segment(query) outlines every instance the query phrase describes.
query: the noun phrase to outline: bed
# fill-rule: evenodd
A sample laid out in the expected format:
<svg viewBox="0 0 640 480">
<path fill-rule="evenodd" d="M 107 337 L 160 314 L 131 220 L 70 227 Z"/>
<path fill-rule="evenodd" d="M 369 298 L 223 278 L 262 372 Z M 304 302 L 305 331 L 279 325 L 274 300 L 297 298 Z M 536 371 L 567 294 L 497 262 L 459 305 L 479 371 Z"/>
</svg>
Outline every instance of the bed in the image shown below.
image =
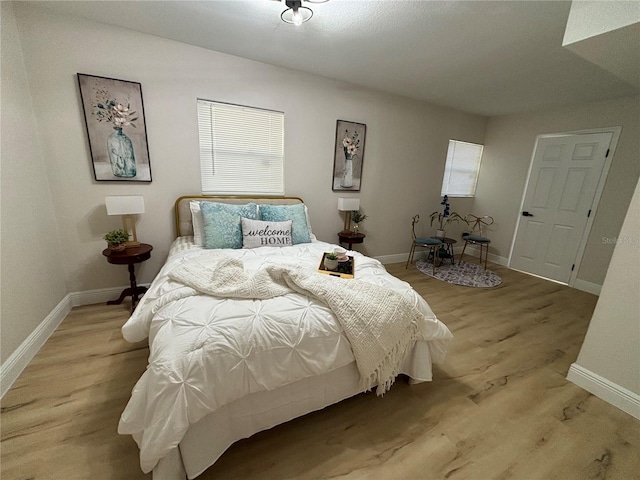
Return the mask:
<svg viewBox="0 0 640 480">
<path fill-rule="evenodd" d="M 143 472 L 153 471 L 154 480 L 194 479 L 212 465 L 234 442 L 371 389 L 380 395 L 390 388 L 397 374 L 406 374 L 413 384 L 432 380 L 432 364 L 443 361 L 452 334 L 435 316 L 426 302 L 408 284 L 388 274 L 379 261 L 351 251 L 356 264 L 354 281 L 317 274 L 320 259 L 338 246 L 320 241 L 313 234 L 306 207 L 300 198 L 207 197 L 198 195 L 181 197 L 175 201 L 176 239 L 171 246 L 168 258 L 122 330 L 126 340 L 135 342 L 149 338 L 149 365 L 135 387 L 119 422 L 118 433 L 132 436 L 140 448 L 140 461 Z"/>
</svg>

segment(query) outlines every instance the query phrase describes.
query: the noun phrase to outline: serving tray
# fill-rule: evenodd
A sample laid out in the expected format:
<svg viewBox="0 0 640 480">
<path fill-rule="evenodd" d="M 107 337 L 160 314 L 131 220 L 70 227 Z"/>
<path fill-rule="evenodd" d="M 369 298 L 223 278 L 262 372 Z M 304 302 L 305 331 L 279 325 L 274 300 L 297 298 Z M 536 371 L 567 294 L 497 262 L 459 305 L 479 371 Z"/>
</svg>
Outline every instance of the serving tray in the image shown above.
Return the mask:
<svg viewBox="0 0 640 480">
<path fill-rule="evenodd" d="M 328 275 L 342 278 L 347 279 L 353 279 L 355 270 L 355 262 L 354 257 L 348 255 L 348 261 L 338 263 L 338 269 L 334 271 L 326 269 L 324 263 L 325 257 L 327 253 L 324 253 L 318 268 L 318 272 Z"/>
</svg>

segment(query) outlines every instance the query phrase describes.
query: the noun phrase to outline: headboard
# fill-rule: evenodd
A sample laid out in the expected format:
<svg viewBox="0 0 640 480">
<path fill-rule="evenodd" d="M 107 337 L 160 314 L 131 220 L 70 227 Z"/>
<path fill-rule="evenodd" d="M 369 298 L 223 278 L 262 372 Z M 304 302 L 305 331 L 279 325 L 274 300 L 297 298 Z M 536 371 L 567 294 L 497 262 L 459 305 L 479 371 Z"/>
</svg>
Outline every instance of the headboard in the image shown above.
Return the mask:
<svg viewBox="0 0 640 480">
<path fill-rule="evenodd" d="M 192 200 L 199 201 L 210 201 L 222 203 L 239 204 L 254 203 L 259 204 L 290 205 L 304 202 L 300 197 L 289 197 L 279 196 L 277 197 L 229 196 L 188 195 L 179 197 L 175 202 L 175 208 L 176 236 L 182 236 L 193 235 L 193 229 L 191 213 L 189 204 Z"/>
</svg>

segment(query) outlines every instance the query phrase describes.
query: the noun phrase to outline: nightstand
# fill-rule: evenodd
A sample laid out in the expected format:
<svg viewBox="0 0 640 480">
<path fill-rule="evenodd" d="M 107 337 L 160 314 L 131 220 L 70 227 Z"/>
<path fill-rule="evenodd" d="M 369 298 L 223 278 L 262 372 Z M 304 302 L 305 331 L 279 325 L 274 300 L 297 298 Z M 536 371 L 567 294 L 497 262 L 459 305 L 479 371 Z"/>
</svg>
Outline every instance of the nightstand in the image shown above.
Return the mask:
<svg viewBox="0 0 640 480">
<path fill-rule="evenodd" d="M 347 231 L 343 231 L 338 233 L 339 241 L 340 244 L 347 243 L 349 250 L 353 250 L 352 245 L 357 244 L 363 243 L 364 239 L 367 235 L 360 233 L 355 233 Z"/>
<path fill-rule="evenodd" d="M 149 259 L 153 248 L 151 245 L 143 243 L 135 247 L 128 247 L 123 251 L 117 252 L 107 249 L 103 250 L 102 254 L 107 257 L 108 262 L 112 264 L 124 265 L 128 265 L 129 276 L 130 280 L 130 287 L 123 290 L 118 299 L 106 302 L 108 305 L 121 304 L 126 296 L 132 296 L 131 312 L 133 312 L 138 302 L 138 296 L 144 294 L 148 289 L 143 286 L 137 286 L 134 268 L 135 263 L 141 263 Z"/>
</svg>

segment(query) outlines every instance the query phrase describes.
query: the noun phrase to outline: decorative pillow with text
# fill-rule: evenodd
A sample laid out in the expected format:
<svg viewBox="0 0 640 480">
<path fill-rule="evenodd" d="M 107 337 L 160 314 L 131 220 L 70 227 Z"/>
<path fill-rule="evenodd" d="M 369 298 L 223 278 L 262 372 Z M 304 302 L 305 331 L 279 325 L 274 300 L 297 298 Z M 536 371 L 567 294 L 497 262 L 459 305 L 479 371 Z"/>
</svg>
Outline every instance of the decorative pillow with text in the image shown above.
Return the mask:
<svg viewBox="0 0 640 480">
<path fill-rule="evenodd" d="M 292 242 L 291 229 L 292 221 L 276 222 L 254 220 L 241 218 L 242 226 L 243 247 L 248 249 L 266 246 L 277 247 L 291 246 Z"/>
</svg>

